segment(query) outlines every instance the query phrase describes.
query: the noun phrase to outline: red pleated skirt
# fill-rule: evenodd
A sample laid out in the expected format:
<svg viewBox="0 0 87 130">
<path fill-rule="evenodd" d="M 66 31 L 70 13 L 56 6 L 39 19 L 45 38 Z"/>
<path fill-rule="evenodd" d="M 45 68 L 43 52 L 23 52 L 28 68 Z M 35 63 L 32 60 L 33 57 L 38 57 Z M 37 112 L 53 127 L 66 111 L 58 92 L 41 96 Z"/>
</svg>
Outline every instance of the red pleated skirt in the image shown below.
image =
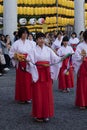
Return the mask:
<svg viewBox="0 0 87 130">
<path fill-rule="evenodd" d="M 30 73 L 25 71 L 25 69 L 23 72 L 22 68 L 26 68 L 26 62 L 22 61 L 23 62 L 20 62 L 17 69 L 16 70 L 16 80 L 15 95 L 15 100 L 20 101 L 27 101 L 31 99 L 32 97 L 32 77 Z"/>
<path fill-rule="evenodd" d="M 53 117 L 54 115 L 54 107 L 53 94 L 52 85 L 52 81 L 50 73 L 50 67 L 48 66 L 49 67 L 45 66 L 44 68 L 43 64 L 48 64 L 50 63 L 46 61 L 45 63 L 45 61 L 41 62 L 43 61 L 35 63 L 37 64 L 37 67 L 39 75 L 39 80 L 35 83 L 33 83 L 32 92 L 32 113 L 33 117 L 42 118 Z"/>
<path fill-rule="evenodd" d="M 75 53 L 77 45 L 78 44 L 71 44 L 72 47 Z"/>
<path fill-rule="evenodd" d="M 60 69 L 59 75 L 58 78 L 58 89 L 63 90 L 67 88 L 73 88 L 74 86 L 74 78 L 72 65 L 70 65 L 70 69 L 68 70 L 68 74 L 65 74 L 64 72 L 66 68 L 67 70 L 67 66 L 69 58 L 68 58 L 64 60 L 61 68 Z"/>
<path fill-rule="evenodd" d="M 81 107 L 87 106 L 87 61 L 84 61 L 80 67 L 77 78 L 77 83 L 76 96 L 75 105 Z"/>
</svg>

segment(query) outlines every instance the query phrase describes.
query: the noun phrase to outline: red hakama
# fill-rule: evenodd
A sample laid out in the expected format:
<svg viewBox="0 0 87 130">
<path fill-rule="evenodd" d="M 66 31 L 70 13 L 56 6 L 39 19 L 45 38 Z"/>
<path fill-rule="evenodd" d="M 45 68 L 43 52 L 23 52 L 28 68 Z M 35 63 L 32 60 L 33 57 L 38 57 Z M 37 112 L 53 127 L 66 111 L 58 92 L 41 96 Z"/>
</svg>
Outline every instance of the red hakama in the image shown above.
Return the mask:
<svg viewBox="0 0 87 130">
<path fill-rule="evenodd" d="M 68 58 L 64 60 L 62 64 L 62 68 L 61 66 L 58 78 L 59 80 L 58 89 L 63 90 L 67 88 L 73 88 L 74 86 L 74 81 L 73 70 L 72 65 L 70 62 L 70 67 L 68 71 L 68 74 L 65 74 L 64 72 L 66 68 L 67 70 L 67 66 L 70 59 Z"/>
<path fill-rule="evenodd" d="M 72 49 L 73 47 L 74 53 L 76 50 L 77 44 L 71 44 Z"/>
<path fill-rule="evenodd" d="M 81 65 L 79 70 L 78 73 L 77 80 L 77 84 L 76 97 L 75 105 L 78 106 L 83 107 L 87 106 L 87 58 L 85 58 L 85 59 Z"/>
<path fill-rule="evenodd" d="M 25 71 L 25 69 L 23 72 L 22 68 L 26 68 L 26 62 L 22 61 L 23 62 L 19 62 L 18 68 L 16 70 L 16 83 L 15 96 L 15 100 L 20 101 L 28 101 L 32 98 L 32 94 L 31 96 L 32 93 L 31 91 L 32 83 L 32 77 L 30 73 Z"/>
<path fill-rule="evenodd" d="M 54 113 L 54 109 L 53 94 L 52 85 L 52 81 L 50 73 L 50 67 L 48 66 L 44 66 L 44 64 L 49 65 L 49 62 L 45 61 L 40 61 L 42 62 L 38 62 L 36 63 L 38 72 L 39 74 L 39 80 L 35 83 L 33 83 L 32 92 L 32 113 L 33 117 L 42 118 L 53 117 Z"/>
</svg>

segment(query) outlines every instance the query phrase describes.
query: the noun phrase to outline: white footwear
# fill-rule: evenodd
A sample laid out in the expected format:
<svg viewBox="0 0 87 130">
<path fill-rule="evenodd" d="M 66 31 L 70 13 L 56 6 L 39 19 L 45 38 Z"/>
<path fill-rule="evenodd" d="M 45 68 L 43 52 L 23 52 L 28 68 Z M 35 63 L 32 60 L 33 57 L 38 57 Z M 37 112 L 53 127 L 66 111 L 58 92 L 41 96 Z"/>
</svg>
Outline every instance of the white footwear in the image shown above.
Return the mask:
<svg viewBox="0 0 87 130">
<path fill-rule="evenodd" d="M 4 74 L 0 73 L 0 77 L 1 76 Z"/>
<path fill-rule="evenodd" d="M 44 118 L 44 122 L 49 122 L 49 118 Z"/>
<path fill-rule="evenodd" d="M 32 100 L 30 100 L 28 101 L 26 102 L 30 104 L 32 103 Z"/>
<path fill-rule="evenodd" d="M 70 92 L 70 88 L 67 88 L 67 91 Z"/>
<path fill-rule="evenodd" d="M 9 71 L 11 69 L 7 68 L 4 68 L 4 71 Z"/>
</svg>

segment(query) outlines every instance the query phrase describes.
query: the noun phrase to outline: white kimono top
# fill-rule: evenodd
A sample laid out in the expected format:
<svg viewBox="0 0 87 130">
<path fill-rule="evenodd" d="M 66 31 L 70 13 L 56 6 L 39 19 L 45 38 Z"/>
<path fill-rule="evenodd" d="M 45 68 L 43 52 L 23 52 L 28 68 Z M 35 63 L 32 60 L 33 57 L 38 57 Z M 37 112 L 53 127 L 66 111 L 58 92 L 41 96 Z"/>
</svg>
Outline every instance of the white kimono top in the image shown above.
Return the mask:
<svg viewBox="0 0 87 130">
<path fill-rule="evenodd" d="M 57 53 L 60 57 L 64 56 L 69 53 L 73 54 L 74 52 L 72 48 L 72 47 L 67 45 L 66 47 L 62 46 L 58 49 Z M 62 65 L 62 63 L 60 66 L 61 69 Z"/>
<path fill-rule="evenodd" d="M 56 63 L 58 64 L 53 65 L 50 67 L 51 77 L 53 79 L 57 79 L 59 71 L 59 64 L 57 63 L 61 58 L 56 55 L 51 48 L 47 47 L 48 46 L 43 45 L 43 48 L 42 48 L 37 45 L 36 48 L 35 47 L 31 54 L 31 62 L 29 62 L 30 64 L 30 66 L 32 66 L 31 74 L 33 69 L 34 70 L 36 71 L 33 71 L 34 74 L 32 75 L 36 75 L 38 77 L 33 77 L 33 81 L 36 82 L 37 81 L 39 77 L 37 69 L 35 65 L 34 64 L 38 61 L 47 61 L 51 64 Z"/>
<path fill-rule="evenodd" d="M 24 42 L 20 39 L 16 41 L 12 44 L 12 45 L 9 52 L 9 55 L 12 60 L 13 65 L 14 67 L 18 67 L 18 61 L 13 59 L 15 53 L 20 53 L 24 54 L 27 53 L 28 55 L 30 51 L 31 53 L 32 48 L 31 43 L 30 45 L 29 40 L 25 40 L 25 43 L 22 43 Z"/>
<path fill-rule="evenodd" d="M 30 45 L 31 43 L 31 45 L 33 49 L 36 45 L 36 42 L 32 40 L 29 40 L 28 38 Z"/>
<path fill-rule="evenodd" d="M 56 39 L 53 43 L 51 47 L 53 48 L 51 49 L 57 49 L 61 47 L 62 37 L 61 40 L 57 40 L 59 39 L 57 37 Z"/>
<path fill-rule="evenodd" d="M 79 42 L 79 39 L 78 38 L 74 38 L 73 40 L 72 36 L 69 40 L 69 45 L 76 44 L 80 43 Z"/>
<path fill-rule="evenodd" d="M 85 43 L 85 41 L 81 43 L 77 46 L 77 48 L 75 54 L 73 58 L 73 61 L 76 74 L 77 73 L 79 69 L 81 64 L 82 64 L 82 60 L 81 51 L 84 49 L 86 52 L 87 54 L 87 43 Z"/>
</svg>

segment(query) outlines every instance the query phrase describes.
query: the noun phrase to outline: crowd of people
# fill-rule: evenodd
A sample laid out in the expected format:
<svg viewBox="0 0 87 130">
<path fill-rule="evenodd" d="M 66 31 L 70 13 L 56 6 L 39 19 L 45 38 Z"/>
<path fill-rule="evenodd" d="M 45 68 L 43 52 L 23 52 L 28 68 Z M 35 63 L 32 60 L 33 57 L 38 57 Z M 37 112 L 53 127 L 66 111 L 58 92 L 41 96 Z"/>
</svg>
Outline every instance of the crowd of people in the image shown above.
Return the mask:
<svg viewBox="0 0 87 130">
<path fill-rule="evenodd" d="M 83 31 L 80 32 L 80 36 L 78 39 L 75 32 L 72 33 L 70 39 L 64 31 L 64 33 L 60 31 L 61 32 L 46 33 L 46 34 L 39 32 L 38 32 L 34 37 L 32 33 L 29 33 L 27 28 L 26 27 L 22 27 L 18 30 L 19 31 L 14 33 L 14 42 L 12 45 L 9 36 L 3 37 L 5 36 L 1 35 L 0 42 L 1 53 L 0 54 L 3 54 L 5 58 L 6 63 L 4 65 L 4 70 L 6 66 L 8 69 L 11 63 L 13 64 L 13 65 L 16 69 L 16 77 L 15 96 L 15 100 L 19 103 L 31 103 L 32 101 L 32 115 L 35 120 L 43 122 L 43 121 L 48 122 L 50 118 L 54 116 L 54 110 L 53 89 L 52 91 L 53 84 L 53 80 L 58 80 L 58 90 L 65 93 L 70 92 L 70 89 L 74 87 L 74 71 L 76 72 L 77 78 L 76 96 L 75 103 L 76 106 L 80 107 L 80 109 L 86 109 L 87 105 L 87 81 L 86 83 L 87 77 L 86 67 L 87 65 L 87 30 Z M 0 66 L 2 66 L 1 62 Z"/>
<path fill-rule="evenodd" d="M 7 35 L 6 36 L 2 34 L 0 34 L 0 76 L 2 76 L 5 72 L 9 71 L 11 63 L 10 61 L 9 52 L 11 46 L 11 42 L 10 37 L 11 36 Z"/>
</svg>

